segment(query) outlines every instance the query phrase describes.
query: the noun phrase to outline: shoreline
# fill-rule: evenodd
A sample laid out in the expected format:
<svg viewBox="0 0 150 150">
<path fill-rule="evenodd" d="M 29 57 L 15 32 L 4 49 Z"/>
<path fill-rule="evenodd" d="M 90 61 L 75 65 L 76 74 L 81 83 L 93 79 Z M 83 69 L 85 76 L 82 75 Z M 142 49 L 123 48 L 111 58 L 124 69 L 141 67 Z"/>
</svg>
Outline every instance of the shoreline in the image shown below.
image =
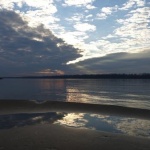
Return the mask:
<svg viewBox="0 0 150 150">
<path fill-rule="evenodd" d="M 85 103 L 68 102 L 54 101 L 47 101 L 40 103 L 37 102 L 33 100 L 0 100 L 0 115 L 5 114 L 27 113 L 43 113 L 55 111 L 56 112 L 66 112 L 85 113 L 93 113 L 105 115 L 117 116 L 124 117 L 137 118 L 141 119 L 150 120 L 150 110 L 148 109 L 143 109 L 128 107 L 112 105 L 93 104 Z"/>
</svg>

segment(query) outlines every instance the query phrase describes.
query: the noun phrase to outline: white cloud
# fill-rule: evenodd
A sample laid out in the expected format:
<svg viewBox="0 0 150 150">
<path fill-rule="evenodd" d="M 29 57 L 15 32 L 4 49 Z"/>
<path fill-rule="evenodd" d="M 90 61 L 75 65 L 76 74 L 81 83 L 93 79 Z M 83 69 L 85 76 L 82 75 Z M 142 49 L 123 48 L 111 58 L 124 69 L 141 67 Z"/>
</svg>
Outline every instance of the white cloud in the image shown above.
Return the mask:
<svg viewBox="0 0 150 150">
<path fill-rule="evenodd" d="M 85 17 L 84 21 L 87 22 L 93 22 L 94 20 L 93 14 L 90 14 L 86 16 Z"/>
<path fill-rule="evenodd" d="M 65 0 L 63 4 L 61 5 L 65 7 L 71 6 L 83 8 L 83 6 L 86 10 L 85 11 L 87 14 L 90 10 L 98 8 L 91 4 L 96 0 L 76 0 L 78 1 L 74 0 Z"/>
<path fill-rule="evenodd" d="M 55 24 L 50 24 L 49 27 L 51 30 L 57 33 L 57 36 L 60 35 L 60 34 L 65 32 L 65 27 L 64 27 L 59 24 L 57 24 L 53 23 Z"/>
<path fill-rule="evenodd" d="M 41 23 L 45 25 L 45 27 L 49 28 L 51 24 L 52 25 L 61 20 L 59 18 L 54 16 L 54 15 L 57 11 L 57 9 L 53 2 L 53 0 L 44 0 L 44 2 L 39 0 L 11 0 L 7 1 L 5 0 L 1 0 L 0 5 L 1 10 L 3 8 L 8 10 L 12 10 L 20 14 L 24 19 L 28 21 L 28 25 L 32 27 L 36 27 Z M 24 8 L 24 5 L 26 5 L 26 9 L 22 9 Z M 16 4 L 19 8 L 15 7 Z M 33 7 L 34 9 L 31 8 Z"/>
<path fill-rule="evenodd" d="M 121 26 L 115 30 L 114 29 L 114 34 L 111 34 L 111 36 L 114 36 L 118 41 L 118 43 L 111 43 L 110 47 L 115 49 L 116 52 L 118 52 L 120 46 L 121 50 L 121 51 L 128 52 L 138 52 L 145 48 L 149 47 L 150 45 L 149 43 L 150 39 L 149 34 L 150 36 L 149 21 L 150 23 L 149 19 L 150 13 L 149 15 L 150 9 L 150 8 L 146 7 L 142 7 L 144 8 L 139 8 L 132 10 L 127 14 L 125 19 L 118 19 L 116 20 Z M 110 38 L 110 36 L 107 36 L 104 38 L 105 40 Z"/>
<path fill-rule="evenodd" d="M 82 57 L 76 59 L 72 61 L 69 61 L 68 64 L 70 64 L 85 60 L 86 59 L 88 59 L 92 57 L 100 57 L 104 56 L 109 53 L 110 53 L 110 49 L 109 51 L 110 47 L 108 47 L 112 45 L 111 44 L 109 41 L 105 40 L 96 40 L 98 41 L 93 41 L 87 44 L 83 43 L 82 44 L 82 49 L 85 50 L 87 50 L 82 52 Z M 81 45 L 80 46 L 81 48 Z"/>
<path fill-rule="evenodd" d="M 14 2 L 13 4 L 14 0 L 7 1 L 5 0 L 1 0 L 0 3 L 0 9 L 4 9 L 2 8 L 12 10 L 14 7 Z M 20 0 L 18 0 L 18 1 L 19 1 Z"/>
<path fill-rule="evenodd" d="M 86 32 L 92 32 L 96 30 L 96 26 L 88 23 L 78 23 L 74 25 L 74 28 L 79 31 Z"/>
<path fill-rule="evenodd" d="M 88 4 L 87 6 L 86 4 L 86 8 L 90 10 L 93 9 L 97 8 L 96 7 L 92 5 Z"/>
<path fill-rule="evenodd" d="M 132 41 L 131 42 L 135 41 L 134 43 L 135 45 L 140 44 L 138 45 L 143 45 L 147 46 L 150 40 L 149 34 L 150 36 L 150 30 L 148 26 L 150 14 L 150 8 L 146 7 L 142 7 L 144 8 L 137 8 L 136 10 L 130 11 L 130 12 L 127 16 L 129 17 L 125 19 L 120 19 L 116 21 L 123 26 L 120 26 L 122 27 L 116 29 L 114 33 L 118 36 L 121 37 L 128 37 L 128 41 Z"/>
<path fill-rule="evenodd" d="M 145 4 L 145 0 L 135 0 L 136 3 L 138 7 L 143 7 Z"/>
<path fill-rule="evenodd" d="M 115 38 L 117 36 L 110 34 L 106 36 L 102 38 L 102 39 L 106 40 L 111 38 Z"/>
<path fill-rule="evenodd" d="M 44 10 L 46 11 L 40 10 L 34 10 L 28 11 L 25 13 L 23 14 L 26 16 L 30 18 L 31 18 L 30 21 L 30 23 L 33 22 L 37 21 L 35 22 L 39 23 L 37 22 L 42 23 L 45 25 L 49 25 L 50 23 L 54 23 L 60 20 L 59 18 L 53 16 L 53 13 L 56 11 L 55 8 L 53 9 L 49 10 L 51 9 Z"/>
<path fill-rule="evenodd" d="M 134 4 L 135 6 L 135 2 L 132 0 L 128 1 L 128 2 L 124 4 L 122 8 L 119 9 L 121 10 L 127 10 L 132 7 L 133 7 Z"/>
<path fill-rule="evenodd" d="M 74 6 L 73 11 L 64 14 L 63 10 L 69 8 L 62 8 L 62 10 L 60 11 L 57 10 L 57 4 L 60 8 L 61 5 L 52 0 L 44 0 L 44 2 L 40 0 L 0 0 L 0 9 L 4 8 L 15 11 L 21 15 L 28 23 L 29 27 L 38 27 L 39 23 L 43 23 L 47 28 L 52 30 L 52 31 L 57 37 L 61 37 L 66 42 L 73 45 L 78 48 L 86 50 L 82 53 L 84 58 L 86 58 L 98 56 L 102 56 L 113 52 L 130 51 L 135 47 L 140 48 L 144 46 L 149 46 L 149 36 L 150 32 L 148 26 L 149 26 L 150 8 L 144 7 L 144 0 L 129 0 L 123 4 L 121 8 L 118 8 L 118 4 L 112 7 L 104 7 L 99 10 L 92 4 L 95 0 L 56 0 L 61 3 L 63 1 L 63 5 L 68 6 Z M 113 16 L 114 14 L 116 18 L 118 17 L 122 17 L 117 19 L 115 26 L 119 28 L 117 28 L 113 31 L 114 27 L 107 32 L 107 27 L 108 26 L 104 27 L 106 31 L 102 31 L 103 29 L 103 25 L 97 26 L 98 20 L 94 20 L 97 19 L 107 21 L 106 18 Z M 118 10 L 129 10 L 121 13 L 117 16 Z M 114 25 L 110 18 L 109 22 L 111 27 Z M 122 15 L 127 12 L 128 12 L 124 19 Z M 93 32 L 97 30 L 96 29 L 100 29 L 99 33 Z M 92 35 L 92 32 L 96 33 L 96 35 Z M 17 5 L 19 7 L 14 7 Z M 75 9 L 74 7 L 79 7 Z M 95 9 L 94 11 L 91 9 Z"/>
<path fill-rule="evenodd" d="M 22 7 L 24 3 L 25 4 L 26 4 L 31 7 L 39 8 L 43 9 L 44 7 L 44 9 L 53 3 L 53 0 L 44 0 L 44 2 L 39 0 L 1 0 L 0 2 L 0 6 L 6 9 L 10 9 L 9 10 L 14 8 L 15 4 L 19 7 Z"/>
<path fill-rule="evenodd" d="M 90 18 L 94 16 L 91 14 L 88 15 L 84 18 Z"/>
<path fill-rule="evenodd" d="M 87 33 L 79 31 L 67 32 L 63 31 L 65 32 L 61 32 L 59 36 L 59 37 L 64 39 L 68 44 L 74 45 L 74 47 L 82 49 L 80 48 L 84 47 L 82 46 L 84 42 L 84 40 L 88 38 L 88 37 Z"/>
<path fill-rule="evenodd" d="M 113 9 L 110 7 L 103 7 L 101 11 L 106 14 L 111 14 Z"/>
<path fill-rule="evenodd" d="M 32 7 L 41 8 L 41 9 L 46 8 L 48 8 L 53 2 L 53 0 L 46 0 L 42 1 L 36 0 L 22 0 L 23 2 Z"/>
<path fill-rule="evenodd" d="M 144 0 L 130 0 L 122 5 L 124 6 L 118 9 L 123 10 L 127 10 L 133 7 L 141 7 L 145 5 L 145 4 Z"/>
<path fill-rule="evenodd" d="M 53 0 L 46 0 L 43 2 L 38 0 L 32 1 L 28 0 L 24 0 L 24 4 L 25 2 L 29 8 L 32 7 L 36 8 L 34 9 L 28 9 L 28 11 L 24 12 L 24 15 L 30 18 L 31 18 L 30 23 L 31 25 L 33 21 L 33 24 L 36 20 L 36 24 L 38 22 L 42 23 L 46 26 L 48 26 L 48 25 L 56 22 L 59 21 L 59 18 L 54 17 L 54 15 L 57 11 L 57 9 L 55 5 L 53 4 Z"/>
<path fill-rule="evenodd" d="M 129 52 L 133 53 L 141 51 L 144 48 L 149 47 L 150 36 L 149 38 L 150 32 L 148 26 L 149 20 L 149 16 L 150 8 L 146 7 L 142 7 L 142 2 L 140 5 L 140 1 L 136 1 L 136 3 L 139 7 L 132 9 L 125 17 L 125 19 L 121 18 L 122 19 L 117 19 L 117 22 L 119 26 L 118 28 L 111 32 L 106 36 L 105 37 L 101 37 L 100 40 L 94 40 L 88 43 L 84 42 L 86 41 L 81 39 L 79 43 L 78 37 L 74 35 L 75 39 L 71 41 L 77 41 L 75 42 L 77 46 L 77 47 L 86 50 L 82 52 L 83 57 L 77 59 L 69 62 L 70 63 L 75 63 L 79 61 L 93 57 L 101 57 L 111 53 L 124 52 Z M 99 14 L 97 14 L 97 19 L 106 19 L 108 16 L 113 15 L 114 12 L 118 12 L 119 9 L 117 5 L 113 7 L 104 7 L 101 9 Z M 79 22 L 74 25 L 74 28 L 78 31 L 86 32 L 86 31 L 90 30 L 90 27 L 85 25 L 85 23 L 84 23 Z M 93 17 L 90 15 L 86 17 L 88 18 Z M 93 27 L 94 31 L 96 30 Z M 80 20 L 77 21 L 81 21 L 81 18 Z M 69 35 L 68 38 L 69 40 Z"/>
<path fill-rule="evenodd" d="M 113 6 L 115 7 L 103 7 L 100 12 L 100 13 L 97 14 L 97 18 L 98 17 L 97 19 L 102 19 L 101 20 L 105 19 L 114 12 L 116 12 L 118 9 L 118 5 Z"/>
<path fill-rule="evenodd" d="M 65 2 L 64 6 L 76 6 L 76 7 L 87 6 L 87 8 L 89 7 L 90 9 L 93 9 L 95 7 L 90 5 L 91 3 L 94 2 L 95 0 L 65 0 L 64 2 Z M 89 6 L 88 5 L 89 5 Z"/>
<path fill-rule="evenodd" d="M 97 47 L 97 51 L 96 49 L 89 51 L 89 55 L 92 54 L 95 58 L 95 56 L 97 57 L 106 55 L 110 53 L 125 51 L 126 51 L 127 48 L 129 48 L 129 45 L 123 43 L 111 42 L 109 40 L 105 39 L 103 40 L 99 40 L 88 43 L 91 45 L 95 45 Z"/>
<path fill-rule="evenodd" d="M 104 13 L 98 13 L 97 16 L 98 18 L 97 19 L 103 20 L 107 18 L 107 15 Z"/>
<path fill-rule="evenodd" d="M 85 22 L 89 22 L 94 20 L 93 17 L 94 19 L 93 14 L 84 15 L 81 13 L 75 13 L 74 15 L 68 18 L 65 18 L 66 21 L 69 21 L 70 24 L 71 22 L 73 26 L 74 24 L 82 21 L 83 22 L 84 21 Z"/>
<path fill-rule="evenodd" d="M 68 18 L 65 18 L 66 21 L 75 22 L 73 21 L 78 21 L 78 22 L 82 20 L 84 16 L 83 14 L 79 13 L 75 13 L 72 17 Z"/>
</svg>

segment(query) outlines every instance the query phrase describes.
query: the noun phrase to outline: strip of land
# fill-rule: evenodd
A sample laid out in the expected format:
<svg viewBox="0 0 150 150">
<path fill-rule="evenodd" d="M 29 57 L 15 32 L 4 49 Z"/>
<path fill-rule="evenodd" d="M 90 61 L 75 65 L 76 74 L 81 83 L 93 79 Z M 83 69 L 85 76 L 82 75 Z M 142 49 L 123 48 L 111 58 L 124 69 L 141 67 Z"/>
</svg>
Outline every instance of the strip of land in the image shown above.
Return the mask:
<svg viewBox="0 0 150 150">
<path fill-rule="evenodd" d="M 93 113 L 105 115 L 116 116 L 120 116 L 134 118 L 138 118 L 150 120 L 150 110 L 146 109 L 133 108 L 121 106 L 110 105 L 92 104 L 83 103 L 67 102 L 52 101 L 48 101 L 41 103 L 37 103 L 36 101 L 22 100 L 0 100 L 0 114 L 7 114 L 26 113 L 37 113 L 56 112 L 68 112 L 87 113 Z"/>
<path fill-rule="evenodd" d="M 61 75 L 45 76 L 26 76 L 10 77 L 3 77 L 6 78 L 22 78 L 26 79 L 24 78 L 39 79 L 150 79 L 150 74 L 148 73 L 144 73 L 140 74 L 83 74 L 77 75 L 79 74 L 75 75 Z"/>
</svg>

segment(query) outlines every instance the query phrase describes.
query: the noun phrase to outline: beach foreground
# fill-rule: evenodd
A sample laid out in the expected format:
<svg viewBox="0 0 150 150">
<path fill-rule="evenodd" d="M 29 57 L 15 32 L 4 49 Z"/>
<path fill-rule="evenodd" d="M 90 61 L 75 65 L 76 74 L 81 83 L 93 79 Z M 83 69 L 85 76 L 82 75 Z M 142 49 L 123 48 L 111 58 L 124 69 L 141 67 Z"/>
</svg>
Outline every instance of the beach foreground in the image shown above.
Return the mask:
<svg viewBox="0 0 150 150">
<path fill-rule="evenodd" d="M 2 130 L 0 132 L 0 150 L 75 150 L 79 149 L 84 150 L 99 150 L 97 149 L 107 150 L 111 149 L 112 150 L 146 150 L 150 149 L 150 139 L 144 138 L 140 138 L 123 135 L 96 131 L 88 129 L 83 129 L 71 128 L 58 125 L 50 124 L 39 124 L 41 125 L 28 126 L 17 128 L 8 129 Z"/>
<path fill-rule="evenodd" d="M 0 150 L 96 150 L 100 149 L 105 150 L 150 150 L 150 138 L 143 138 L 118 134 L 104 132 L 88 129 L 83 129 L 68 127 L 62 125 L 47 123 L 41 123 L 37 125 L 27 125 L 20 127 L 15 126 L 11 128 L 4 129 L 0 129 Z M 0 115 L 10 114 L 33 113 L 41 113 L 53 111 L 54 112 L 86 112 L 102 114 L 109 114 L 119 116 L 125 116 L 138 117 L 149 120 L 150 116 L 150 110 L 146 110 L 133 108 L 129 108 L 118 106 L 101 105 L 89 104 L 85 104 L 57 102 L 50 102 L 38 103 L 31 101 L 4 100 L 0 100 Z"/>
</svg>

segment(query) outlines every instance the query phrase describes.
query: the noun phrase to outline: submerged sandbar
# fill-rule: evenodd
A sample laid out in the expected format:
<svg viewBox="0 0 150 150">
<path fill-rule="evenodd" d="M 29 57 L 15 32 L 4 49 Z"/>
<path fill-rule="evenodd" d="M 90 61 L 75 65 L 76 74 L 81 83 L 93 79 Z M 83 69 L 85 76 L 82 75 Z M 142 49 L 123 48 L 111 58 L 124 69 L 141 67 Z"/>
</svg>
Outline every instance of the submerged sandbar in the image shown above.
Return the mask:
<svg viewBox="0 0 150 150">
<path fill-rule="evenodd" d="M 69 112 L 88 113 L 95 113 L 105 115 L 119 116 L 135 118 L 148 119 L 149 121 L 150 117 L 150 110 L 146 109 L 133 108 L 129 107 L 120 106 L 112 105 L 92 104 L 86 103 L 65 102 L 55 101 L 47 101 L 40 103 L 37 102 L 32 100 L 33 101 L 25 100 L 0 100 L 0 114 L 6 114 L 25 113 L 42 113 L 55 111 L 56 112 Z"/>
</svg>

